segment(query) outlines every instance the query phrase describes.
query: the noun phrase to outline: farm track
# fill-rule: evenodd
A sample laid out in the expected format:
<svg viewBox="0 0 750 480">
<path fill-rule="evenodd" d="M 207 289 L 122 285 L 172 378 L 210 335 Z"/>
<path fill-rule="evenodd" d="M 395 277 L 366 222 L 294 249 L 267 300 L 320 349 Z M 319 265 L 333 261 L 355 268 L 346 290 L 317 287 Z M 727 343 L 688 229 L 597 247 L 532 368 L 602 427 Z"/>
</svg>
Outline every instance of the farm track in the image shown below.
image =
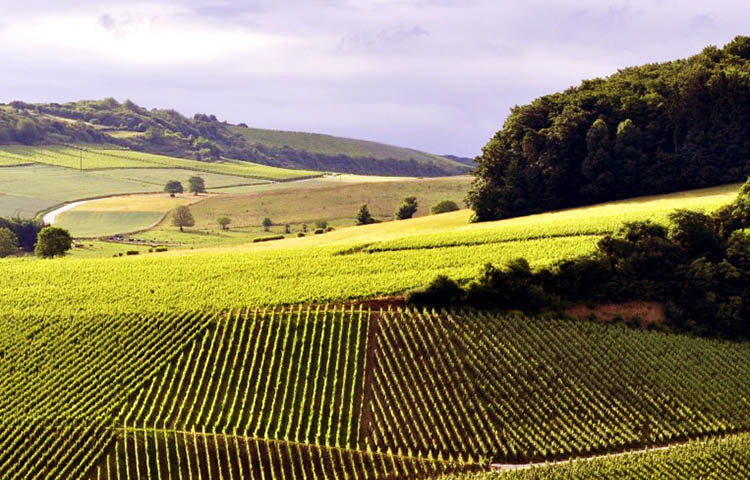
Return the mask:
<svg viewBox="0 0 750 480">
<path fill-rule="evenodd" d="M 750 433 L 750 430 L 740 430 L 725 434 L 717 435 L 712 435 L 675 442 L 670 443 L 666 445 L 624 450 L 624 451 L 580 457 L 574 457 L 567 460 L 560 460 L 541 462 L 531 462 L 524 464 L 502 463 L 491 463 L 490 468 L 494 471 L 508 471 L 525 470 L 529 469 L 592 461 L 603 459 L 609 459 L 627 456 L 664 451 L 685 446 L 697 441 L 723 438 L 727 435 L 737 435 Z"/>
</svg>

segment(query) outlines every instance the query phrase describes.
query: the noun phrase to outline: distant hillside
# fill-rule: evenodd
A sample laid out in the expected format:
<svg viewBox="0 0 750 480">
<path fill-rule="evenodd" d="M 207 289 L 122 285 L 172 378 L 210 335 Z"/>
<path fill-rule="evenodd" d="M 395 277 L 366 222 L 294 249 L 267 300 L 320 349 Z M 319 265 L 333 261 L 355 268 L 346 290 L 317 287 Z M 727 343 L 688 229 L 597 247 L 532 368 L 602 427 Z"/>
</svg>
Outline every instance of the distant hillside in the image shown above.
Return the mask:
<svg viewBox="0 0 750 480">
<path fill-rule="evenodd" d="M 750 173 L 750 37 L 738 37 L 722 49 L 710 46 L 689 59 L 624 69 L 605 79 L 586 80 L 578 87 L 536 99 L 532 103 L 512 110 L 503 127 L 484 148 L 475 171 L 477 177 L 469 199 L 477 220 L 489 220 L 643 195 L 655 194 L 743 181 Z"/>
<path fill-rule="evenodd" d="M 470 169 L 460 161 L 415 150 L 366 141 L 307 133 L 266 130 L 220 122 L 214 115 L 196 114 L 191 119 L 173 110 L 145 109 L 130 101 L 120 103 L 112 98 L 96 101 L 84 101 L 62 104 L 30 104 L 16 101 L 6 105 L 0 103 L 0 143 L 19 143 L 27 145 L 71 143 L 114 143 L 134 150 L 206 161 L 214 161 L 223 157 L 244 160 L 271 166 L 297 169 L 381 175 L 424 176 L 441 176 L 465 173 Z"/>
</svg>

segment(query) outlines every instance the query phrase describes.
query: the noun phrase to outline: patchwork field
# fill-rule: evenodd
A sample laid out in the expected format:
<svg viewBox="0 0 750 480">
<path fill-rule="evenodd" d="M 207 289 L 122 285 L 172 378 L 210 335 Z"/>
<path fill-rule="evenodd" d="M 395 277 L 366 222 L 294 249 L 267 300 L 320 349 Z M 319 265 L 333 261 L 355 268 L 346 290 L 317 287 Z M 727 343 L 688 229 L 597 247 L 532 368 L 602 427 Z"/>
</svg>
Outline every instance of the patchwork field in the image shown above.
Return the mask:
<svg viewBox="0 0 750 480">
<path fill-rule="evenodd" d="M 93 145 L 71 146 L 30 146 L 7 145 L 0 147 L 0 158 L 26 163 L 39 163 L 75 169 L 90 170 L 132 168 L 177 168 L 208 173 L 213 173 L 248 178 L 275 180 L 286 180 L 321 175 L 317 172 L 285 169 L 241 161 L 226 159 L 219 162 L 205 162 L 153 154 Z"/>
<path fill-rule="evenodd" d="M 5 217 L 15 216 L 32 217 L 52 207 L 73 201 L 112 195 L 162 191 L 167 181 L 176 179 L 186 185 L 189 176 L 198 175 L 203 178 L 208 189 L 231 188 L 245 188 L 252 192 L 252 187 L 259 187 L 273 180 L 289 180 L 320 175 L 316 172 L 282 169 L 249 163 L 229 160 L 218 163 L 209 163 L 142 153 L 119 149 L 103 149 L 99 147 L 83 146 L 79 148 L 62 146 L 35 147 L 0 145 L 0 216 Z"/>
<path fill-rule="evenodd" d="M 531 222 L 533 217 L 470 225 L 468 210 L 401 221 L 338 229 L 329 233 L 264 243 L 215 248 L 177 250 L 132 258 L 34 260 L 27 258 L 5 260 L 3 266 L 7 276 L 0 279 L 0 288 L 13 288 L 14 297 L 0 298 L 0 308 L 8 312 L 44 311 L 46 302 L 54 303 L 60 312 L 85 310 L 128 311 L 135 301 L 143 312 L 159 312 L 166 308 L 226 308 L 236 305 L 270 305 L 320 302 L 398 294 L 424 284 L 440 273 L 459 279 L 474 278 L 487 262 L 501 265 L 514 258 L 525 257 L 535 267 L 550 265 L 559 260 L 592 251 L 602 233 L 579 235 L 581 221 L 560 221 L 553 236 L 546 236 L 550 225 L 556 225 L 556 218 L 574 215 L 575 209 L 541 216 L 545 221 Z M 686 195 L 654 197 L 583 209 L 590 222 L 595 225 L 600 213 L 607 228 L 618 228 L 610 219 L 611 211 L 634 212 L 629 218 L 657 218 L 687 204 L 695 208 L 713 209 L 730 201 L 736 195 L 736 185 L 716 190 L 699 190 Z M 457 230 L 470 237 L 476 231 L 495 240 L 447 246 L 425 243 L 425 236 L 438 243 L 442 236 L 452 238 Z M 513 239 L 503 232 L 516 222 L 528 222 L 528 228 L 519 229 Z M 379 249 L 389 242 L 399 242 L 399 249 Z M 221 279 L 221 289 L 209 287 L 215 279 Z M 79 288 L 71 289 L 65 286 L 79 282 Z M 635 204 L 642 205 L 640 212 L 635 212 Z"/>
<path fill-rule="evenodd" d="M 137 195 L 122 197 L 112 197 L 86 202 L 56 216 L 53 224 L 66 229 L 76 238 L 98 237 L 130 232 L 146 228 L 160 221 L 170 211 L 181 205 L 189 205 L 206 198 L 187 194 L 179 195 L 173 198 L 164 193 L 159 194 Z"/>
</svg>

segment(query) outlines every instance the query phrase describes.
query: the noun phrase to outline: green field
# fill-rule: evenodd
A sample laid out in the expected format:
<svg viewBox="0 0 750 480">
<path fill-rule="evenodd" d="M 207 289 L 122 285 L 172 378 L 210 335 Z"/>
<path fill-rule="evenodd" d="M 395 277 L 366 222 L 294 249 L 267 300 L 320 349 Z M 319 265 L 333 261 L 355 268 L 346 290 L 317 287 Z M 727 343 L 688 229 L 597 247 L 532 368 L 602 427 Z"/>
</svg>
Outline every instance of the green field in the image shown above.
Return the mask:
<svg viewBox="0 0 750 480">
<path fill-rule="evenodd" d="M 444 474 L 487 471 L 491 462 L 523 464 L 621 452 L 750 431 L 750 345 L 630 329 L 624 326 L 463 310 L 424 312 L 409 310 L 373 311 L 340 303 L 355 299 L 398 294 L 443 273 L 458 279 L 474 278 L 488 261 L 499 265 L 520 255 L 537 267 L 593 250 L 601 235 L 619 228 L 616 218 L 665 220 L 669 211 L 684 206 L 711 210 L 734 199 L 737 185 L 673 195 L 638 199 L 485 224 L 470 224 L 468 210 L 338 230 L 328 233 L 259 244 L 148 253 L 145 246 L 131 247 L 143 253 L 117 258 L 4 259 L 0 290 L 14 293 L 0 297 L 3 326 L 0 332 L 0 468 L 9 479 L 50 478 L 294 478 L 436 478 Z M 602 472 L 662 472 L 670 462 L 694 453 L 705 460 L 683 465 L 674 478 L 687 479 L 711 470 L 711 464 L 747 453 L 746 435 L 725 440 L 691 444 L 666 451 L 506 473 L 511 478 L 602 478 Z M 122 214 L 172 206 L 170 202 L 195 200 L 191 195 L 175 199 L 163 194 L 87 203 L 88 212 Z M 83 242 L 74 254 L 115 253 L 130 246 Z M 742 479 L 746 463 L 723 461 L 724 477 Z"/>
<path fill-rule="evenodd" d="M 74 169 L 91 170 L 137 168 L 178 168 L 193 171 L 226 175 L 248 178 L 275 180 L 285 180 L 319 175 L 318 172 L 284 169 L 241 161 L 227 159 L 219 162 L 204 162 L 167 156 L 92 145 L 70 146 L 29 146 L 8 145 L 0 147 L 0 157 L 23 163 L 39 163 Z"/>
<path fill-rule="evenodd" d="M 233 132 L 240 135 L 253 144 L 261 144 L 276 147 L 287 147 L 291 149 L 336 156 L 341 155 L 382 159 L 392 159 L 404 161 L 413 159 L 418 162 L 456 164 L 452 160 L 411 149 L 362 140 L 344 138 L 321 134 L 238 127 L 231 127 Z"/>
<path fill-rule="evenodd" d="M 0 414 L 0 465 L 5 479 L 56 478 L 284 478 L 314 469 L 319 478 L 381 478 L 389 473 L 397 478 L 433 478 L 449 472 L 488 471 L 490 460 L 524 462 L 663 445 L 689 438 L 749 429 L 750 345 L 631 330 L 623 326 L 486 314 L 466 310 L 422 312 L 412 310 L 384 312 L 352 307 L 300 307 L 256 310 L 236 307 L 222 314 L 185 310 L 152 314 L 4 315 L 0 347 Z M 688 445 L 663 454 L 684 458 L 686 449 L 711 457 L 730 449 L 747 452 L 746 436 L 737 440 Z M 574 464 L 584 468 L 615 459 Z M 685 466 L 683 472 L 700 471 L 698 463 Z M 622 458 L 641 465 L 642 457 Z M 727 472 L 740 472 L 731 462 Z"/>
<path fill-rule="evenodd" d="M 372 215 L 385 220 L 391 220 L 396 209 L 405 196 L 416 196 L 420 206 L 415 216 L 428 215 L 430 206 L 442 200 L 448 199 L 460 204 L 468 191 L 471 177 L 443 177 L 443 178 L 355 184 L 331 184 L 324 188 L 319 187 L 307 188 L 300 183 L 300 188 L 272 191 L 243 195 L 217 196 L 202 202 L 193 209 L 197 229 L 216 229 L 216 218 L 227 215 L 232 221 L 232 227 L 259 227 L 264 218 L 269 217 L 279 225 L 290 224 L 297 230 L 302 223 L 313 225 L 316 220 L 325 220 L 336 226 L 350 226 L 355 224 L 355 215 L 361 204 L 367 203 Z"/>
<path fill-rule="evenodd" d="M 447 475 L 443 480 L 584 480 L 605 479 L 636 480 L 657 478 L 672 479 L 704 479 L 708 480 L 741 479 L 750 477 L 750 435 L 743 434 L 714 440 L 695 442 L 682 446 L 677 446 L 665 451 L 655 451 L 643 453 L 635 453 L 612 458 L 604 458 L 545 466 L 511 472 L 463 474 Z"/>
<path fill-rule="evenodd" d="M 526 257 L 534 267 L 547 266 L 559 260 L 593 251 L 599 235 L 579 235 L 578 222 L 567 222 L 568 235 L 558 228 L 555 236 L 546 238 L 545 233 L 558 216 L 569 216 L 571 211 L 537 216 L 543 220 L 519 231 L 515 239 L 501 234 L 509 225 L 523 220 L 514 219 L 484 224 L 468 224 L 469 212 L 463 211 L 402 221 L 339 229 L 329 233 L 260 244 L 169 252 L 165 254 L 123 259 L 57 259 L 44 262 L 28 258 L 4 260 L 4 269 L 9 275 L 0 280 L 0 289 L 12 289 L 17 293 L 12 297 L 0 298 L 0 307 L 10 312 L 27 310 L 43 311 L 48 301 L 61 311 L 98 310 L 105 304 L 108 310 L 128 311 L 135 301 L 144 312 L 192 306 L 223 309 L 235 305 L 265 305 L 319 302 L 397 294 L 424 284 L 440 273 L 459 279 L 474 278 L 486 263 L 502 264 L 517 257 Z M 611 211 L 631 212 L 635 201 L 644 204 L 640 218 L 652 218 L 652 213 L 665 212 L 690 202 L 694 207 L 715 208 L 732 200 L 736 187 L 727 187 L 722 190 L 700 190 L 687 195 L 627 201 L 604 207 L 587 207 L 585 216 L 596 223 L 597 208 L 606 208 L 603 222 L 609 222 Z M 434 241 L 455 235 L 457 231 L 481 231 L 485 235 L 495 232 L 498 240 L 478 244 L 447 246 L 420 245 L 420 238 L 426 236 Z M 419 248 L 368 251 L 394 241 L 415 243 Z M 210 288 L 216 278 L 221 278 L 222 289 Z M 65 286 L 82 281 L 80 288 L 70 289 Z M 26 280 L 20 285 L 12 279 L 22 277 Z M 111 293 L 128 291 L 125 297 Z"/>
</svg>

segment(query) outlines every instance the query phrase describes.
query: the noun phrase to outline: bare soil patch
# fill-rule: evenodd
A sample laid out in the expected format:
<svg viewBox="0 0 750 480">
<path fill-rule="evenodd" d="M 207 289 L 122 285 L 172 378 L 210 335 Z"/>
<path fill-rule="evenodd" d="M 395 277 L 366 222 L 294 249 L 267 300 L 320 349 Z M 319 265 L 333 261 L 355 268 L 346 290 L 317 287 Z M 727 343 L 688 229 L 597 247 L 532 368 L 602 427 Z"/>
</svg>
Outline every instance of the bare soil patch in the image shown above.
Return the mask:
<svg viewBox="0 0 750 480">
<path fill-rule="evenodd" d="M 650 326 L 663 324 L 666 320 L 666 314 L 664 305 L 660 302 L 646 301 L 629 301 L 631 302 L 611 303 L 604 303 L 591 306 L 582 304 L 574 305 L 564 310 L 565 313 L 579 319 L 592 319 L 604 323 L 609 323 L 620 320 L 629 323 L 637 324 L 642 328 L 647 328 Z"/>
</svg>

